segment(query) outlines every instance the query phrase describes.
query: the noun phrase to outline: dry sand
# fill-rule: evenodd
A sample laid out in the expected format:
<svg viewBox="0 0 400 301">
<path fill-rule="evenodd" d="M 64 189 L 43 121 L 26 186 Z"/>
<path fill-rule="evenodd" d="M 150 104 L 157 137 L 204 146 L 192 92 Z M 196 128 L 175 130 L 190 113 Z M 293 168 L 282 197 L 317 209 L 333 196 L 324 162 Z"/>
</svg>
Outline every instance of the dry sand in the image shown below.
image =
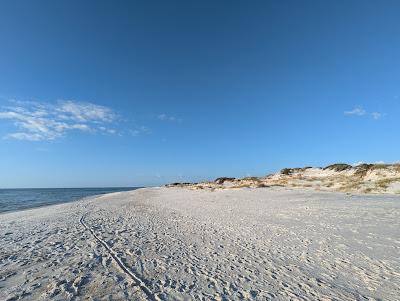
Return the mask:
<svg viewBox="0 0 400 301">
<path fill-rule="evenodd" d="M 0 215 L 0 300 L 254 300 L 400 300 L 400 196 L 374 196 L 294 190 L 284 188 L 232 189 L 210 191 L 179 188 L 153 188 L 105 195 L 77 202 Z"/>
</svg>

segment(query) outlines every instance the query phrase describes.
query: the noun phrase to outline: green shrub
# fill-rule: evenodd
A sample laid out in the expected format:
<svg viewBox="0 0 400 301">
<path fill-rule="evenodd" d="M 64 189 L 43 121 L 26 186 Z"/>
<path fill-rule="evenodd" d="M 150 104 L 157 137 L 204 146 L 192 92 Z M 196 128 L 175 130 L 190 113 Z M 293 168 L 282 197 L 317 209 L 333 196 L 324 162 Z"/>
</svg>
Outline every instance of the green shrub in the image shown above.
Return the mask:
<svg viewBox="0 0 400 301">
<path fill-rule="evenodd" d="M 215 179 L 214 183 L 215 182 L 217 184 L 222 184 L 227 181 L 230 182 L 234 181 L 235 179 L 236 178 L 226 177 L 222 177 Z"/>
<path fill-rule="evenodd" d="M 291 175 L 293 171 L 291 168 L 285 168 L 281 170 L 280 173 L 284 175 Z"/>
<path fill-rule="evenodd" d="M 335 164 L 329 165 L 323 168 L 325 170 L 330 169 L 328 170 L 333 170 L 337 172 L 339 172 L 347 170 L 352 168 L 352 166 L 348 164 L 342 163 L 339 163 Z"/>
</svg>

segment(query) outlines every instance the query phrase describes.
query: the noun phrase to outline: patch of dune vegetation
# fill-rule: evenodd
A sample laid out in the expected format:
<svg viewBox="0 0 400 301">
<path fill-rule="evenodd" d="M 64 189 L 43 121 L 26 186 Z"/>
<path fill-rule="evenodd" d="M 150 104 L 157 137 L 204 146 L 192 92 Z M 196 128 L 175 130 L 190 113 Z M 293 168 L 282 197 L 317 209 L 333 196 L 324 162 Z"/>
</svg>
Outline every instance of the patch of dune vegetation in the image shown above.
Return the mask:
<svg viewBox="0 0 400 301">
<path fill-rule="evenodd" d="M 361 189 L 362 181 L 349 181 L 344 183 L 343 183 L 338 190 L 344 192 L 353 192 Z"/>
<path fill-rule="evenodd" d="M 245 183 L 239 183 L 239 184 L 231 186 L 230 188 L 251 188 L 251 184 Z"/>
<path fill-rule="evenodd" d="M 350 164 L 341 163 L 337 163 L 335 164 L 329 165 L 323 168 L 325 170 L 333 170 L 337 172 L 338 172 L 351 169 L 354 166 L 348 165 Z"/>
<path fill-rule="evenodd" d="M 375 182 L 376 186 L 377 187 L 383 189 L 387 189 L 392 183 L 396 182 L 400 182 L 400 177 L 395 177 L 397 178 L 388 178 L 379 180 Z"/>
</svg>

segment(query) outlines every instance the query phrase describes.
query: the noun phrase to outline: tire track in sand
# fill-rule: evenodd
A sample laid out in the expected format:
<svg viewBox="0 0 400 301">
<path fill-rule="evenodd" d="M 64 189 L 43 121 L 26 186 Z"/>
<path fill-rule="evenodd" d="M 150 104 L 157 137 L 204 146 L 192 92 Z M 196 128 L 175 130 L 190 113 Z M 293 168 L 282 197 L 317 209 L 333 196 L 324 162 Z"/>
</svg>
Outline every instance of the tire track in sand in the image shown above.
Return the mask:
<svg viewBox="0 0 400 301">
<path fill-rule="evenodd" d="M 85 218 L 86 214 L 80 218 L 80 223 L 94 236 L 96 240 L 104 246 L 112 258 L 114 262 L 118 265 L 123 272 L 128 275 L 150 300 L 160 301 L 161 299 L 151 292 L 151 291 L 141 277 L 132 271 L 124 264 L 122 260 L 114 250 L 101 238 L 85 223 Z"/>
</svg>

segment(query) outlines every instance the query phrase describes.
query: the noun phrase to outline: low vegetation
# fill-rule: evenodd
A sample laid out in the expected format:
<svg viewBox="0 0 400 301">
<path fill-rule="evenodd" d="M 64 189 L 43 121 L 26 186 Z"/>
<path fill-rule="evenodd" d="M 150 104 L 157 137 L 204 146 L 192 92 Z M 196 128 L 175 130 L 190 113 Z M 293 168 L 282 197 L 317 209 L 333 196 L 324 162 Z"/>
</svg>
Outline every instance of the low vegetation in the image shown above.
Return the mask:
<svg viewBox="0 0 400 301">
<path fill-rule="evenodd" d="M 323 168 L 325 170 L 333 170 L 337 172 L 339 172 L 351 169 L 352 167 L 351 165 L 342 163 L 339 163 L 335 164 L 329 165 Z"/>
<path fill-rule="evenodd" d="M 387 189 L 391 184 L 396 182 L 400 182 L 400 177 L 396 177 L 398 178 L 388 178 L 380 180 L 379 179 L 376 183 L 376 186 L 382 189 Z"/>
<path fill-rule="evenodd" d="M 235 180 L 235 178 L 229 177 L 220 177 L 216 179 L 213 181 L 217 184 L 222 184 L 228 181 L 231 182 Z"/>
<path fill-rule="evenodd" d="M 283 169 L 279 172 L 283 175 L 291 175 L 293 171 L 293 169 L 289 168 L 285 168 Z"/>
<path fill-rule="evenodd" d="M 245 181 L 260 181 L 260 178 L 256 177 L 243 177 L 245 178 L 241 178 L 240 180 Z"/>
</svg>

